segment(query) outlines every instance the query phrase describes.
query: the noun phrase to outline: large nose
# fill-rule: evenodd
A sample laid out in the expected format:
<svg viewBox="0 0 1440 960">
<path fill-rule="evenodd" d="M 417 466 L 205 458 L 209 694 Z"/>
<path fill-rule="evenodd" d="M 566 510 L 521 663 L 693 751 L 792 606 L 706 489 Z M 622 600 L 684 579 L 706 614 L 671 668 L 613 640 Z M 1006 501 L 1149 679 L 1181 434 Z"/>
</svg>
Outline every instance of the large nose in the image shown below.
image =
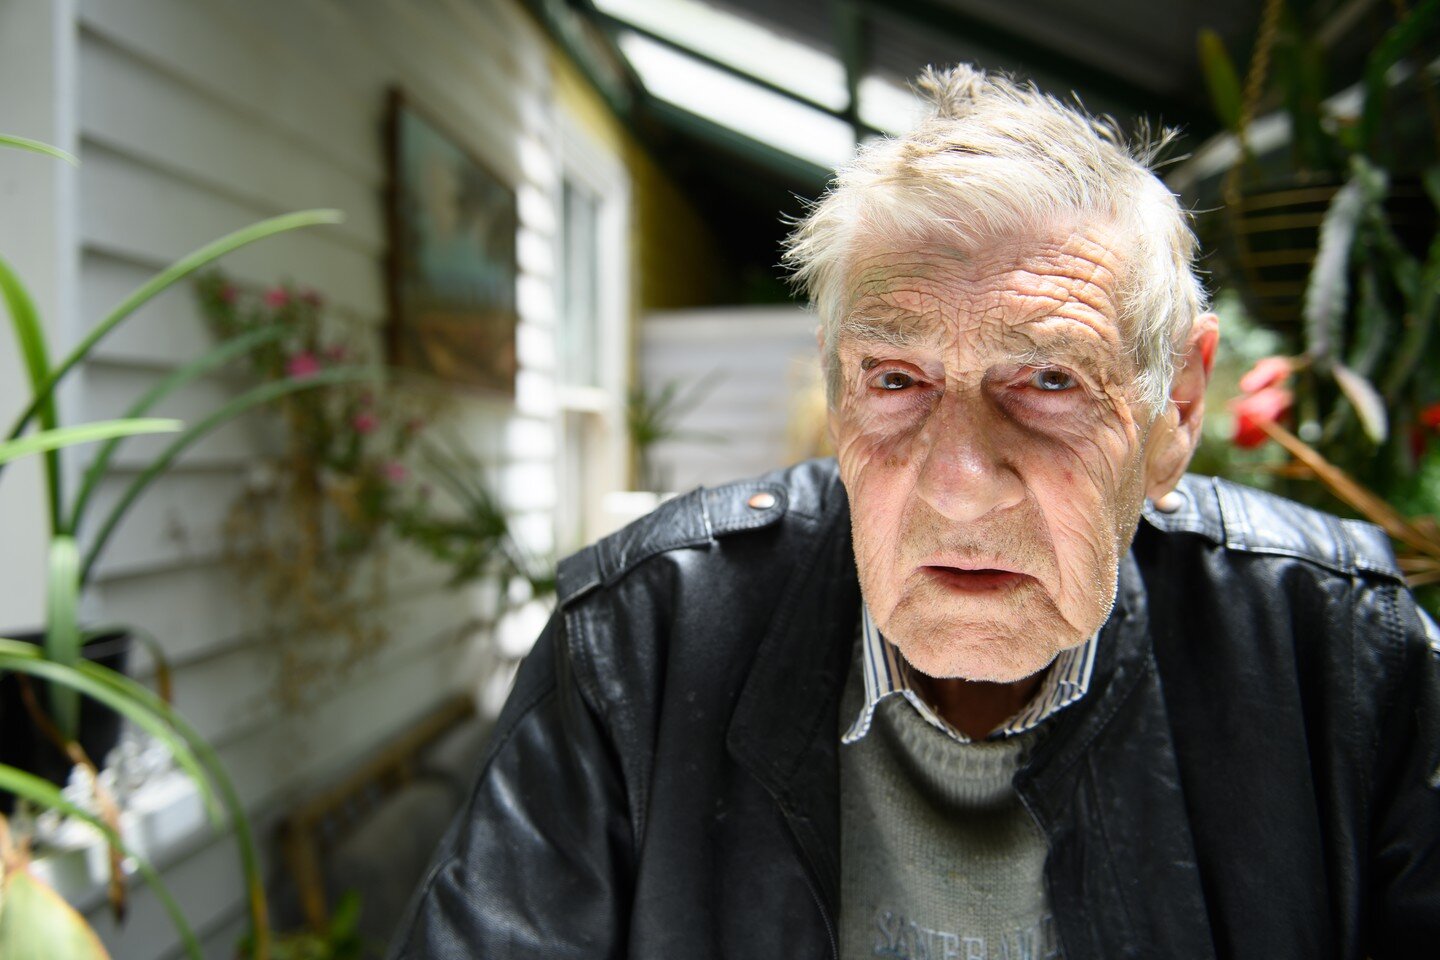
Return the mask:
<svg viewBox="0 0 1440 960">
<path fill-rule="evenodd" d="M 921 432 L 920 439 L 926 448 L 917 487 L 920 496 L 934 509 L 946 518 L 959 523 L 971 522 L 1020 503 L 1025 495 L 1023 483 L 1007 450 L 1003 429 L 984 398 L 953 389 L 948 389 Z"/>
</svg>

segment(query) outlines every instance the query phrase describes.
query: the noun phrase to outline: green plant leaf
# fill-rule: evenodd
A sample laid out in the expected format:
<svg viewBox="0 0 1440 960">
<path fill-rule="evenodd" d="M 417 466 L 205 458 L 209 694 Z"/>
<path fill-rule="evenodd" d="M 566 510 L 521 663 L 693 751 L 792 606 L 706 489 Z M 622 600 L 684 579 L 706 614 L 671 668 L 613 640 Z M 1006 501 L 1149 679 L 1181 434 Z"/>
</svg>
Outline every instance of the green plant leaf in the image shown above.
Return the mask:
<svg viewBox="0 0 1440 960">
<path fill-rule="evenodd" d="M 1356 305 L 1356 325 L 1349 365 L 1360 376 L 1368 378 L 1374 374 L 1395 332 L 1396 320 L 1380 293 L 1377 267 L 1373 257 L 1364 266 L 1359 277 Z"/>
<path fill-rule="evenodd" d="M 173 707 L 172 669 L 168 658 L 157 637 L 148 631 L 134 625 L 115 625 L 93 626 L 86 631 L 86 642 L 95 637 L 118 633 L 128 633 L 133 641 L 144 647 L 153 662 L 155 688 L 158 696 L 168 706 Z"/>
<path fill-rule="evenodd" d="M 1365 378 L 1339 362 L 1333 365 L 1332 370 L 1336 383 L 1355 411 L 1362 428 L 1369 439 L 1377 445 L 1383 442 L 1388 435 L 1388 418 L 1385 404 L 1379 392 Z"/>
<path fill-rule="evenodd" d="M 1296 34 L 1277 51 L 1277 67 L 1285 74 L 1284 87 L 1287 110 L 1292 124 L 1292 140 L 1295 157 L 1301 169 L 1338 173 L 1337 160 L 1331 138 L 1324 129 L 1326 85 L 1324 50 L 1314 37 Z"/>
<path fill-rule="evenodd" d="M 52 376 L 46 341 L 37 310 L 25 287 L 5 260 L 0 257 L 0 295 L 5 301 L 11 324 L 30 381 L 32 396 L 38 398 Z M 58 455 L 52 450 L 46 454 L 45 473 L 52 532 L 58 532 L 62 509 Z M 37 414 L 43 431 L 57 428 L 57 418 L 53 395 L 47 395 L 31 405 L 32 415 Z M 6 439 L 15 440 L 19 434 L 18 428 Z"/>
<path fill-rule="evenodd" d="M 10 670 L 48 681 L 52 687 L 63 686 L 106 705 L 131 721 L 162 743 L 180 766 L 197 784 L 212 819 L 218 826 L 220 819 L 219 807 L 210 782 L 187 743 L 174 729 L 175 712 L 154 694 L 128 677 L 96 664 L 82 661 L 73 666 L 51 661 L 36 645 L 0 637 L 0 670 Z"/>
<path fill-rule="evenodd" d="M 1440 233 L 1433 240 L 1424 266 L 1419 271 L 1412 288 L 1404 291 L 1407 302 L 1404 333 L 1395 351 L 1391 365 L 1381 383 L 1381 389 L 1384 396 L 1393 403 L 1397 402 L 1420 364 L 1440 313 Z"/>
<path fill-rule="evenodd" d="M 0 956 L 8 960 L 109 960 L 109 955 L 94 931 L 80 914 L 52 889 L 37 878 L 25 867 L 9 871 L 3 879 L 3 898 L 0 902 Z"/>
<path fill-rule="evenodd" d="M 1358 150 L 1367 151 L 1373 146 L 1389 92 L 1387 76 L 1391 68 L 1424 39 L 1432 35 L 1440 18 L 1440 0 L 1421 0 L 1401 21 L 1392 26 L 1372 49 L 1366 63 L 1364 79 L 1365 98 L 1358 130 Z M 1423 78 L 1425 71 L 1421 68 L 1418 72 Z"/>
<path fill-rule="evenodd" d="M 180 387 L 240 356 L 282 337 L 286 331 L 284 324 L 274 324 L 231 338 L 173 371 L 140 397 L 123 415 L 130 418 L 140 417 Z M 76 494 L 70 517 L 63 527 L 66 532 L 73 534 L 79 530 L 86 506 L 105 474 L 119 444 L 118 438 L 101 449 L 87 470 L 79 490 Z"/>
<path fill-rule="evenodd" d="M 78 166 L 79 162 L 76 157 L 66 151 L 49 144 L 39 141 L 12 135 L 0 134 L 0 146 L 5 146 L 17 148 L 49 156 L 66 162 L 72 165 Z"/>
<path fill-rule="evenodd" d="M 184 427 L 180 420 L 151 418 L 102 421 L 45 431 L 24 436 L 16 440 L 0 442 L 0 465 L 10 461 L 29 454 L 118 437 L 179 431 Z"/>
<path fill-rule="evenodd" d="M 97 664 L 83 662 L 73 669 L 48 663 L 34 645 L 0 637 L 0 670 L 9 669 L 72 684 L 83 693 L 108 704 L 129 717 L 163 744 L 198 787 L 212 820 L 218 822 L 214 791 L 218 791 L 234 831 L 246 885 L 252 929 L 253 960 L 268 959 L 270 938 L 264 881 L 250 823 L 233 783 L 212 747 L 184 718 L 159 696 L 128 677 Z"/>
<path fill-rule="evenodd" d="M 357 930 L 361 909 L 361 897 L 355 889 L 348 889 L 341 895 L 332 913 L 330 925 L 330 937 L 332 941 L 340 941 L 353 934 Z"/>
<path fill-rule="evenodd" d="M 192 960 L 203 960 L 199 943 L 174 898 L 157 873 L 145 859 L 135 854 L 109 824 L 99 817 L 70 802 L 54 785 L 43 779 L 6 765 L 0 765 L 0 787 L 41 807 L 55 810 L 85 822 L 99 830 L 111 846 L 135 862 L 137 869 L 161 902 L 182 940 Z M 11 953 L 6 950 L 4 937 L 0 934 L 0 956 L 9 960 Z M 37 954 L 46 960 L 66 956 L 58 953 Z M 39 920 L 39 915 L 26 912 L 26 923 Z M 36 922 L 38 929 L 45 932 L 47 926 Z M 0 926 L 8 922 L 0 913 Z M 86 922 L 77 916 L 81 925 Z M 93 933 L 87 925 L 85 931 Z"/>
<path fill-rule="evenodd" d="M 1351 178 L 1332 198 L 1321 224 L 1317 252 L 1308 280 L 1303 303 L 1306 353 L 1319 369 L 1326 369 L 1338 344 L 1341 321 L 1347 308 L 1349 292 L 1348 272 L 1356 232 L 1366 209 L 1368 199 L 1377 193 L 1383 197 L 1385 185 L 1382 173 L 1367 165 L 1358 165 Z"/>
<path fill-rule="evenodd" d="M 1422 173 L 1422 184 L 1433 206 L 1440 212 L 1440 166 L 1431 166 Z"/>
<path fill-rule="evenodd" d="M 1233 133 L 1239 133 L 1243 99 L 1241 84 L 1234 65 L 1219 34 L 1213 29 L 1203 28 L 1197 37 L 1199 57 L 1215 114 L 1224 126 Z"/>
<path fill-rule="evenodd" d="M 43 404 L 47 403 L 66 374 L 86 357 L 95 344 L 147 302 L 171 286 L 228 253 L 254 242 L 279 233 L 314 225 L 339 223 L 343 218 L 338 210 L 318 209 L 289 214 L 262 221 L 234 232 L 187 255 L 162 271 L 129 295 L 98 324 L 87 335 L 51 373 L 45 384 L 36 389 L 32 403 L 17 419 L 8 436 L 12 439 L 22 431 Z"/>
<path fill-rule="evenodd" d="M 322 371 L 305 377 L 265 383 L 235 398 L 190 427 L 175 440 L 143 471 L 130 484 L 106 517 L 90 545 L 81 569 L 81 585 L 87 583 L 97 560 L 115 529 L 137 497 L 188 447 L 221 425 L 252 409 L 292 393 L 317 387 L 345 383 L 372 381 L 379 376 L 379 369 L 366 367 L 341 367 Z"/>
<path fill-rule="evenodd" d="M 78 622 L 79 584 L 79 552 L 73 537 L 61 535 L 51 539 L 48 558 L 47 593 L 47 619 L 44 643 L 47 658 L 57 664 L 73 668 L 80 659 L 81 634 Z M 48 698 L 50 714 L 61 734 L 68 740 L 73 740 L 79 733 L 79 697 L 74 689 L 63 685 L 51 685 Z"/>
</svg>

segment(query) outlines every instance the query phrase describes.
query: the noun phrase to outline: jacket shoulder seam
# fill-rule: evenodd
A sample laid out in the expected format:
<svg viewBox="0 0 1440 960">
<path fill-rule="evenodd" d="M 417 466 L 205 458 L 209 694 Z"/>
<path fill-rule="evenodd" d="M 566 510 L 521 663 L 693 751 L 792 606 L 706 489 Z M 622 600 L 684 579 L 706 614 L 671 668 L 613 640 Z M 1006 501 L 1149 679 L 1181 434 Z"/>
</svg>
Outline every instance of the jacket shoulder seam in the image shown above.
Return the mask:
<svg viewBox="0 0 1440 960">
<path fill-rule="evenodd" d="M 726 536 L 763 529 L 779 522 L 787 512 L 807 517 L 810 513 L 791 504 L 789 491 L 778 481 L 743 480 L 713 488 L 702 487 L 662 504 L 655 512 L 561 561 L 558 573 L 557 599 L 562 608 L 598 588 L 615 583 L 648 560 L 672 551 L 703 546 Z"/>
<path fill-rule="evenodd" d="M 1163 513 L 1149 505 L 1143 514 L 1148 522 L 1163 533 L 1195 533 L 1230 551 L 1260 556 L 1284 557 L 1304 562 L 1343 576 L 1377 576 L 1398 584 L 1405 581 L 1394 561 L 1387 536 L 1375 525 L 1359 520 L 1338 517 L 1287 501 L 1263 491 L 1253 491 L 1221 478 L 1188 477 L 1180 489 L 1184 505 L 1174 513 Z"/>
</svg>

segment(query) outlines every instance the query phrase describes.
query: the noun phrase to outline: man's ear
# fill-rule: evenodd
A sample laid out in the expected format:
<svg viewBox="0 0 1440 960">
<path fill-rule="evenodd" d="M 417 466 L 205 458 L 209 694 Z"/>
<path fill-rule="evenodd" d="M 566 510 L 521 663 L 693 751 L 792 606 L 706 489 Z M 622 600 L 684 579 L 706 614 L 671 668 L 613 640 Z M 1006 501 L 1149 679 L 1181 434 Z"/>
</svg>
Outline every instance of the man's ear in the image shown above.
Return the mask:
<svg viewBox="0 0 1440 960">
<path fill-rule="evenodd" d="M 1206 390 L 1211 376 L 1218 337 L 1218 317 L 1211 312 L 1198 318 L 1192 327 L 1184 349 L 1178 358 L 1169 400 L 1153 425 L 1146 456 L 1146 495 L 1156 501 L 1175 488 L 1189 463 L 1200 440 Z"/>
</svg>

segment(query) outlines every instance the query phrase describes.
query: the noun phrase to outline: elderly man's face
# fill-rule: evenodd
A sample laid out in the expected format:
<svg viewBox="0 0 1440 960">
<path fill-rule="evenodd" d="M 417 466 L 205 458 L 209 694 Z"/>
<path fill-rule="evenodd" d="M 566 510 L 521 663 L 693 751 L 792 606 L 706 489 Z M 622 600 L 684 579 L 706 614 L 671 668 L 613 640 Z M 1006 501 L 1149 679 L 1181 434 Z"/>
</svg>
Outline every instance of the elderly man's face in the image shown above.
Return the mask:
<svg viewBox="0 0 1440 960">
<path fill-rule="evenodd" d="M 1081 643 L 1104 622 L 1114 599 L 1119 559 L 1129 544 L 1144 496 L 1166 475 L 1173 483 L 1173 459 L 1147 448 L 1177 443 L 1173 415 L 1152 420 L 1132 391 L 1136 374 L 1118 324 L 1115 297 L 1120 263 L 1103 230 L 1066 230 L 964 253 L 935 246 L 880 253 L 858 260 L 851 278 L 857 298 L 838 339 L 840 390 L 830 416 L 841 472 L 851 503 L 855 554 L 864 597 L 877 624 L 913 665 L 930 676 L 1008 682 L 1045 668 L 1060 650 Z"/>
</svg>

